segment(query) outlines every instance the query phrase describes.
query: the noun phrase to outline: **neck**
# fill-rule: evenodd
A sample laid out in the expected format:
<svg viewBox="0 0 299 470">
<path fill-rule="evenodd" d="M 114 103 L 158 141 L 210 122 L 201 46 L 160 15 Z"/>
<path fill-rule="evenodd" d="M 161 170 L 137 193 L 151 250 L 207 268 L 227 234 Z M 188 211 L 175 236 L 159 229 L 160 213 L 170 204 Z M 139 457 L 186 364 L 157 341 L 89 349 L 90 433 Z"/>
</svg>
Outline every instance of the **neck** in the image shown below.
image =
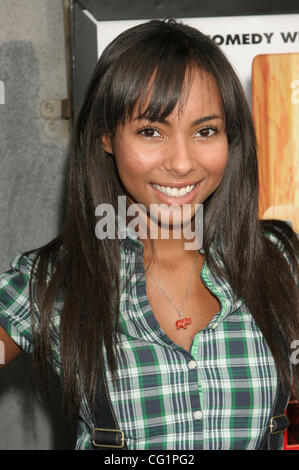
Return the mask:
<svg viewBox="0 0 299 470">
<path fill-rule="evenodd" d="M 164 239 L 160 232 L 158 238 L 152 239 L 147 238 L 142 240 L 144 247 L 144 258 L 146 262 L 169 263 L 177 263 L 178 265 L 183 262 L 193 258 L 195 249 L 198 250 L 199 248 L 195 242 L 195 238 L 191 239 L 186 239 L 183 233 L 181 233 L 181 237 L 174 238 L 172 231 L 169 231 L 169 237 Z"/>
</svg>

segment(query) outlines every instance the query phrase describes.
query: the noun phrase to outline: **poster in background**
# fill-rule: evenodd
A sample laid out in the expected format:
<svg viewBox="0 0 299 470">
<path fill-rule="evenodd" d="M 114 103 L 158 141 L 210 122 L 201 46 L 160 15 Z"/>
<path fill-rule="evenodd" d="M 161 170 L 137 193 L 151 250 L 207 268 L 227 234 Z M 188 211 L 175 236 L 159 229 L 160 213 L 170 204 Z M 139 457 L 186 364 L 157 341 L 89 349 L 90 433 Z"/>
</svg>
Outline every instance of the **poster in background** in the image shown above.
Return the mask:
<svg viewBox="0 0 299 470">
<path fill-rule="evenodd" d="M 260 218 L 277 218 L 289 221 L 295 230 L 299 233 L 299 173 L 298 169 L 299 157 L 299 14 L 285 14 L 281 15 L 269 15 L 193 18 L 182 18 L 178 20 L 195 27 L 212 38 L 220 47 L 232 64 L 239 77 L 252 110 L 254 119 L 258 143 L 260 187 L 259 212 Z M 89 11 L 84 12 L 97 26 L 97 51 L 99 57 L 106 46 L 121 32 L 146 20 L 96 21 Z"/>
</svg>

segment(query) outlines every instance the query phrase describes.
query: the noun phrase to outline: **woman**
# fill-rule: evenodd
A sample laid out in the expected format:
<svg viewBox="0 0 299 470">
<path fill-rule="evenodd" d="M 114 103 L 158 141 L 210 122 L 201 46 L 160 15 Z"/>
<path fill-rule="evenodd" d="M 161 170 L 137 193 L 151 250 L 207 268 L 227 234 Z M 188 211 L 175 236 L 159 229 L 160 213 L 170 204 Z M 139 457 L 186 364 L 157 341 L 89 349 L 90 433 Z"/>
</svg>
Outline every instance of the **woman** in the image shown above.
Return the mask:
<svg viewBox="0 0 299 470">
<path fill-rule="evenodd" d="M 0 339 L 6 344 L 6 363 L 23 350 L 34 352 L 37 376 L 40 384 L 45 383 L 48 363 L 52 363 L 62 379 L 66 414 L 79 418 L 77 449 L 92 448 L 92 431 L 96 424 L 93 413 L 98 384 L 103 370 L 114 414 L 129 449 L 257 449 L 261 446 L 271 418 L 280 383 L 289 397 L 293 382 L 296 392 L 298 369 L 291 363 L 292 341 L 299 337 L 296 284 L 298 243 L 295 233 L 286 223 L 257 220 L 257 163 L 254 132 L 250 112 L 239 82 L 230 64 L 214 43 L 195 29 L 175 22 L 154 20 L 125 31 L 106 48 L 97 65 L 78 118 L 68 170 L 67 214 L 62 234 L 44 247 L 13 259 L 11 270 L 2 276 L 1 287 Z M 102 203 L 117 210 L 120 196 L 126 196 L 126 205 L 141 204 L 147 237 L 138 236 L 128 225 L 124 237 L 105 237 L 97 225 Z M 193 241 L 198 242 L 198 232 L 202 230 L 203 243 L 200 249 L 186 249 L 185 224 L 193 231 Z M 196 211 L 203 203 L 203 227 L 196 227 Z M 151 221 L 158 231 L 155 240 L 150 235 Z M 164 203 L 160 212 L 153 214 L 151 208 Z M 174 205 L 181 222 L 168 210 Z M 169 219 L 168 238 L 164 236 L 167 215 Z M 186 205 L 190 208 L 189 216 L 182 211 Z"/>
</svg>

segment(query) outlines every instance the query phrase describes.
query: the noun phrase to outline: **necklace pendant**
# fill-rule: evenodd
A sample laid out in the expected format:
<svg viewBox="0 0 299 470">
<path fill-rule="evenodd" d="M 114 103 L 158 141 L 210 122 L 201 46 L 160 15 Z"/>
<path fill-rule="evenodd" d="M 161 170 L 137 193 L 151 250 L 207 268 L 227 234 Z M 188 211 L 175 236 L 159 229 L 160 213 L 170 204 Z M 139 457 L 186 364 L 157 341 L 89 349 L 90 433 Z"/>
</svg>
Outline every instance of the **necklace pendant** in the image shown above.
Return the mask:
<svg viewBox="0 0 299 470">
<path fill-rule="evenodd" d="M 186 329 L 189 324 L 191 324 L 192 320 L 193 319 L 189 318 L 183 317 L 185 318 L 182 318 L 176 321 L 176 327 L 178 331 L 181 327 L 182 328 Z"/>
</svg>

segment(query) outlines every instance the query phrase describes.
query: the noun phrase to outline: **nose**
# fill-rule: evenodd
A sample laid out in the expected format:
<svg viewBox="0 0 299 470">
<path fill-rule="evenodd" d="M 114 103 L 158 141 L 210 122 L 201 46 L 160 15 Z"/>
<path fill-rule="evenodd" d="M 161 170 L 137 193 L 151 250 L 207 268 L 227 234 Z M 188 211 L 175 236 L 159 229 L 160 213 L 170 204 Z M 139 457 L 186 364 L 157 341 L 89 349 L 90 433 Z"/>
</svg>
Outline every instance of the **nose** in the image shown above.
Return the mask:
<svg viewBox="0 0 299 470">
<path fill-rule="evenodd" d="M 176 138 L 172 139 L 168 146 L 167 153 L 165 160 L 163 165 L 167 172 L 172 173 L 179 176 L 185 176 L 194 170 L 194 160 L 192 154 L 193 154 L 190 143 L 182 136 L 177 136 Z"/>
</svg>

